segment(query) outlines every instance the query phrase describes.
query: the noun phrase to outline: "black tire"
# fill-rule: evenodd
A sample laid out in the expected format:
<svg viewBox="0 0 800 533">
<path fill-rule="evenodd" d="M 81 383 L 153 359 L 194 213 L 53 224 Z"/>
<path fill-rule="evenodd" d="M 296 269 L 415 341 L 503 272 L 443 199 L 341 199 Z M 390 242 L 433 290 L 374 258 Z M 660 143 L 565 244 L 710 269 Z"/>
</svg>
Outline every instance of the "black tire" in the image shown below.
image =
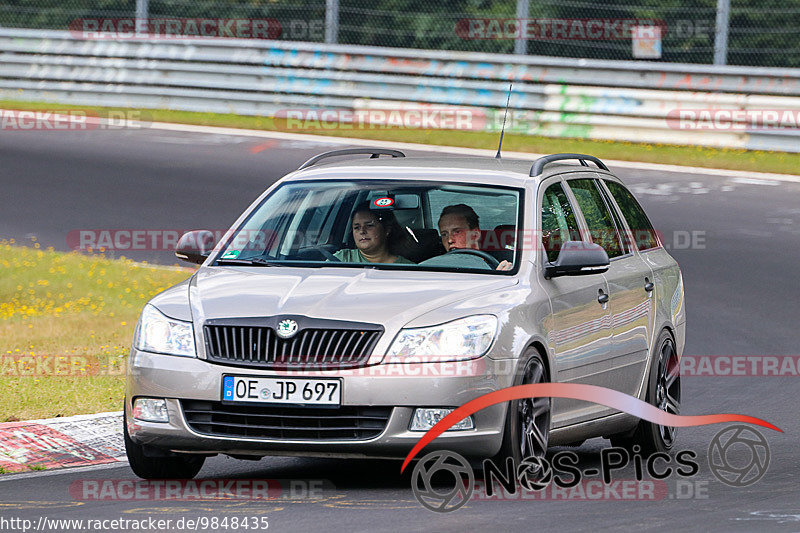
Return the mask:
<svg viewBox="0 0 800 533">
<path fill-rule="evenodd" d="M 548 445 L 550 429 L 552 406 L 551 397 L 542 397 L 511 401 L 507 411 L 502 443 L 500 451 L 492 460 L 497 465 L 504 465 L 508 457 L 513 458 L 515 465 L 520 465 L 525 457 L 536 457 L 544 460 Z M 522 371 L 515 380 L 515 385 L 548 382 L 549 377 L 541 355 L 534 349 L 530 349 L 526 354 L 527 359 Z M 529 431 L 523 436 L 523 426 L 527 426 Z"/>
<path fill-rule="evenodd" d="M 138 477 L 149 480 L 162 479 L 193 479 L 201 469 L 205 460 L 205 456 L 188 455 L 184 456 L 176 454 L 162 457 L 152 457 L 145 454 L 144 446 L 136 443 L 130 438 L 127 428 L 126 414 L 123 422 L 124 442 L 127 456 L 131 469 Z"/>
<path fill-rule="evenodd" d="M 674 340 L 669 332 L 665 330 L 659 335 L 648 376 L 647 402 L 663 410 L 673 414 L 680 414 L 681 391 L 680 372 L 680 366 Z M 631 449 L 637 444 L 640 448 L 639 453 L 647 455 L 657 452 L 667 453 L 675 447 L 676 428 L 669 426 L 663 426 L 641 419 L 632 433 L 613 436 L 610 439 L 613 446 Z"/>
</svg>

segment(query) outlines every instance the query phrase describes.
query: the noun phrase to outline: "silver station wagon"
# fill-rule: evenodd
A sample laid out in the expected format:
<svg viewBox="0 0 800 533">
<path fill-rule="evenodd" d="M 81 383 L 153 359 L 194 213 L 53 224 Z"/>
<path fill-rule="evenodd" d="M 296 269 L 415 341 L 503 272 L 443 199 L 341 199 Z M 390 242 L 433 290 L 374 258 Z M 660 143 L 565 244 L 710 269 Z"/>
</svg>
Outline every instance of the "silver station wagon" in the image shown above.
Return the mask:
<svg viewBox="0 0 800 533">
<path fill-rule="evenodd" d="M 678 415 L 680 404 L 679 358 L 684 346 L 685 316 L 681 273 L 635 198 L 597 157 L 557 153 L 531 162 L 482 158 L 411 158 L 396 150 L 350 149 L 319 154 L 266 190 L 224 235 L 200 230 L 182 236 L 175 255 L 202 265 L 190 279 L 155 296 L 142 311 L 129 360 L 125 407 L 125 441 L 131 469 L 142 478 L 190 478 L 198 473 L 205 458 L 219 453 L 248 460 L 271 455 L 403 458 L 425 432 L 454 409 L 482 395 L 515 385 L 548 382 L 583 383 L 617 390 Z M 598 404 L 568 399 L 532 398 L 495 404 L 461 420 L 427 446 L 473 457 L 541 457 L 551 445 L 576 444 L 593 437 L 607 437 L 616 445 L 640 445 L 643 451 L 668 451 L 675 443 L 675 431 Z"/>
</svg>

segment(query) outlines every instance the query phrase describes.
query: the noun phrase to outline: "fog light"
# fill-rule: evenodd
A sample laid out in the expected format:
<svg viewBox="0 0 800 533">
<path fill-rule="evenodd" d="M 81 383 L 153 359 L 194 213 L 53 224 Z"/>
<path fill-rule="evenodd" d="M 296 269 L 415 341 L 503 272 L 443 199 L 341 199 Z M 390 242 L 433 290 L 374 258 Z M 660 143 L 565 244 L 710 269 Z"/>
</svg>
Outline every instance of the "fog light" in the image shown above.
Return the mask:
<svg viewBox="0 0 800 533">
<path fill-rule="evenodd" d="M 135 400 L 133 408 L 133 418 L 137 420 L 151 422 L 168 422 L 169 420 L 166 403 L 165 399 L 145 398 L 139 398 Z"/>
<path fill-rule="evenodd" d="M 412 419 L 409 429 L 411 431 L 427 431 L 455 409 L 443 408 L 417 408 L 414 413 Z M 452 426 L 446 431 L 467 430 L 474 428 L 472 416 L 468 416 Z"/>
</svg>

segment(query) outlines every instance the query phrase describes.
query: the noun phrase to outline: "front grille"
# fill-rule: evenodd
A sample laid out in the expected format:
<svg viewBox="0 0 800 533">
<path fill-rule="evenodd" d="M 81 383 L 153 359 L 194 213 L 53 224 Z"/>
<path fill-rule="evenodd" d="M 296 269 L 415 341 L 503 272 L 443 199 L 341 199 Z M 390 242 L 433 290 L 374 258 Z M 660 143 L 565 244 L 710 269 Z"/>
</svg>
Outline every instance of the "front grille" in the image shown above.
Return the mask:
<svg viewBox="0 0 800 533">
<path fill-rule="evenodd" d="M 337 408 L 307 408 L 272 406 L 226 405 L 219 402 L 192 400 L 180 400 L 188 425 L 196 432 L 209 435 L 224 437 L 245 437 L 282 440 L 368 440 L 381 434 L 387 425 L 392 407 L 383 407 L 345 406 Z"/>
<path fill-rule="evenodd" d="M 207 356 L 209 360 L 220 363 L 241 366 L 268 368 L 289 368 L 336 369 L 357 367 L 365 364 L 382 333 L 382 329 L 370 329 L 363 327 L 357 327 L 352 329 L 311 327 L 299 330 L 297 334 L 289 339 L 281 339 L 272 327 L 252 325 L 205 325 L 204 330 Z"/>
</svg>

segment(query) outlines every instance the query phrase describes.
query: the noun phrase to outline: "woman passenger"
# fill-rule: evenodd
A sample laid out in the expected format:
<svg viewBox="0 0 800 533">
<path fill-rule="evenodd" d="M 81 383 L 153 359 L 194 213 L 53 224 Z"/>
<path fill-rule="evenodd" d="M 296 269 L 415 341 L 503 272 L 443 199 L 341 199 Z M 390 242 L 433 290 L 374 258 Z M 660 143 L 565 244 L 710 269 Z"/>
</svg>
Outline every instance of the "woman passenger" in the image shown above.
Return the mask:
<svg viewBox="0 0 800 533">
<path fill-rule="evenodd" d="M 409 264 L 416 264 L 411 261 L 393 252 L 394 245 L 402 238 L 402 231 L 391 210 L 370 210 L 370 202 L 362 202 L 355 209 L 352 216 L 351 227 L 356 249 L 343 249 L 334 253 L 335 257 L 343 262 L 360 263 Z"/>
</svg>

